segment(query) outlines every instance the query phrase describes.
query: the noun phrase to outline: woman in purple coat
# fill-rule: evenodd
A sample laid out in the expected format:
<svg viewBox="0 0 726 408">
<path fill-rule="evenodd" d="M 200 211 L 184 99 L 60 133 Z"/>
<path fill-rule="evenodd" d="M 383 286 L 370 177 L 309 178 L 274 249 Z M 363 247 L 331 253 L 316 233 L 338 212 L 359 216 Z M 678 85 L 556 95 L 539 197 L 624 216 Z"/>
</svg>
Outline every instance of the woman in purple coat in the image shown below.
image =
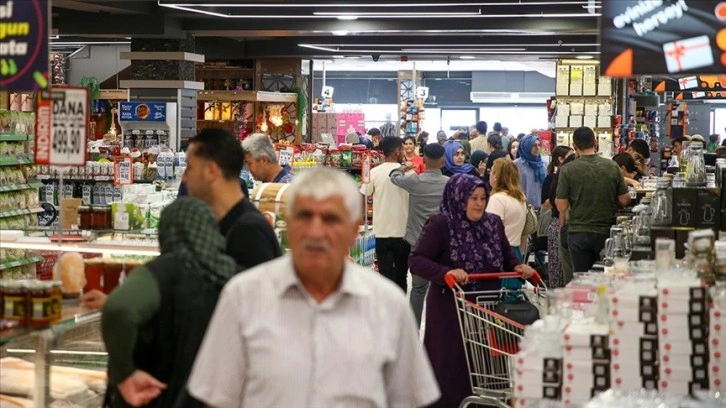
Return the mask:
<svg viewBox="0 0 726 408">
<path fill-rule="evenodd" d="M 427 297 L 424 343 L 442 393 L 441 399 L 432 406 L 444 408 L 458 407 L 461 401 L 472 394 L 472 390 L 452 291 L 445 285 L 444 278 L 447 273 L 454 275 L 465 291 L 498 290 L 501 283 L 497 280 L 474 281 L 469 283 L 468 274 L 491 272 L 514 271 L 522 273 L 525 278 L 531 277 L 535 270 L 519 263 L 505 235 L 503 223 L 499 217 L 485 212 L 488 194 L 481 179 L 465 174 L 456 174 L 447 182 L 440 207 L 440 214 L 432 215 L 425 225 L 418 242 L 410 257 L 410 268 L 411 272 L 432 282 Z"/>
</svg>

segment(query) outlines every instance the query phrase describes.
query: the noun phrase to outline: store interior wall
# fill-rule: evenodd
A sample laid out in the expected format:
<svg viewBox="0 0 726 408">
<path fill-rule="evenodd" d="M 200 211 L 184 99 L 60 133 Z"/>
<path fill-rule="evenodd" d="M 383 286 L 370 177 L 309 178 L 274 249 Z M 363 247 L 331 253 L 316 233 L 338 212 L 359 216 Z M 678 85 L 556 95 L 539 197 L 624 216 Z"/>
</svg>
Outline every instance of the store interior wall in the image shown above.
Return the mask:
<svg viewBox="0 0 726 408">
<path fill-rule="evenodd" d="M 130 65 L 130 61 L 120 59 L 120 53 L 130 51 L 130 45 L 86 45 L 87 49 L 74 55 L 70 60 L 68 76 L 68 81 L 69 85 L 78 85 L 83 77 L 95 77 L 101 82 L 116 74 Z"/>
</svg>

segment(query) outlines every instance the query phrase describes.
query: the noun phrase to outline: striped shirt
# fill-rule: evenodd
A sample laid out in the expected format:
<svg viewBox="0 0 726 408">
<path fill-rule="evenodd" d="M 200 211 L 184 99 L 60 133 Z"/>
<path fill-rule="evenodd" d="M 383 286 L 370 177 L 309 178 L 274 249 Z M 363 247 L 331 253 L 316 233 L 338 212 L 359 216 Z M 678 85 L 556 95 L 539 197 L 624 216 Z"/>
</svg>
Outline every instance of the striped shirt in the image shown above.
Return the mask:
<svg viewBox="0 0 726 408">
<path fill-rule="evenodd" d="M 419 341 L 413 314 L 399 288 L 379 275 L 350 263 L 346 265 L 341 285 L 338 291 L 319 304 L 310 296 L 294 272 L 291 257 L 287 256 L 268 262 L 233 278 L 224 289 L 196 360 L 188 387 L 191 394 L 208 405 L 216 408 L 249 407 L 413 407 L 429 405 L 439 398 L 440 393 L 429 362 Z"/>
</svg>

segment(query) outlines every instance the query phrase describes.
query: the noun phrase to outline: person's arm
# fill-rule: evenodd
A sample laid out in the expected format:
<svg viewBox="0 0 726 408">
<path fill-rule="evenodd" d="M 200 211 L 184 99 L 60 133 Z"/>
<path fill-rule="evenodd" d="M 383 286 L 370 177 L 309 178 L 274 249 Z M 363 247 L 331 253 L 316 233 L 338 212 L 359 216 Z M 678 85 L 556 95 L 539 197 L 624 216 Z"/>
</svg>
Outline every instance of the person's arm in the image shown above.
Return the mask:
<svg viewBox="0 0 726 408">
<path fill-rule="evenodd" d="M 190 395 L 206 404 L 207 407 L 224 408 L 236 408 L 243 406 L 247 364 L 246 345 L 242 332 L 242 321 L 240 314 L 244 307 L 233 284 L 228 284 L 223 290 L 194 363 L 187 386 Z"/>
<path fill-rule="evenodd" d="M 564 217 L 561 216 L 566 213 L 569 208 L 570 187 L 569 180 L 567 175 L 569 170 L 568 166 L 563 166 L 560 171 L 558 175 L 558 182 L 556 194 L 555 205 L 560 213 L 559 222 L 559 226 L 561 229 L 564 225 Z"/>
<path fill-rule="evenodd" d="M 406 172 L 413 168 L 404 164 L 400 167 L 392 171 L 389 176 L 392 183 L 398 187 L 410 193 L 415 187 L 419 185 L 419 180 L 416 174 L 412 174 L 406 175 Z"/>
<path fill-rule="evenodd" d="M 624 180 L 626 184 L 626 185 L 631 186 L 635 188 L 640 188 L 641 186 L 641 184 L 636 180 L 631 178 L 625 177 Z"/>
<path fill-rule="evenodd" d="M 157 281 L 146 267 L 139 267 L 127 276 L 123 284 L 116 288 L 108 297 L 103 309 L 101 317 L 101 332 L 109 357 L 109 384 L 120 384 L 136 370 L 134 363 L 134 350 L 137 340 L 139 329 L 152 319 L 159 311 L 161 300 L 161 296 Z"/>
<path fill-rule="evenodd" d="M 411 307 L 402 299 L 397 299 L 396 308 L 397 316 L 392 319 L 395 324 L 397 334 L 396 338 L 397 344 L 393 360 L 384 365 L 384 382 L 386 387 L 387 401 L 388 406 L 395 407 L 419 407 L 428 406 L 439 399 L 440 391 L 430 363 L 420 343 L 418 327 L 415 321 Z"/>
<path fill-rule="evenodd" d="M 434 283 L 441 286 L 445 286 L 444 277 L 448 271 L 454 269 L 450 266 L 441 264 L 437 261 L 448 249 L 449 232 L 447 222 L 440 216 L 435 215 L 428 219 L 424 226 L 418 241 L 409 258 L 409 264 L 411 273 L 421 277 Z"/>
<path fill-rule="evenodd" d="M 264 218 L 258 217 L 243 219 L 237 222 L 227 236 L 227 252 L 236 262 L 238 266 L 248 269 L 278 257 L 282 255 L 278 240 L 271 226 Z"/>
<path fill-rule="evenodd" d="M 618 201 L 621 207 L 625 207 L 629 205 L 631 201 L 631 198 L 624 178 L 618 170 L 618 176 L 619 174 L 617 187 L 618 195 Z"/>
</svg>

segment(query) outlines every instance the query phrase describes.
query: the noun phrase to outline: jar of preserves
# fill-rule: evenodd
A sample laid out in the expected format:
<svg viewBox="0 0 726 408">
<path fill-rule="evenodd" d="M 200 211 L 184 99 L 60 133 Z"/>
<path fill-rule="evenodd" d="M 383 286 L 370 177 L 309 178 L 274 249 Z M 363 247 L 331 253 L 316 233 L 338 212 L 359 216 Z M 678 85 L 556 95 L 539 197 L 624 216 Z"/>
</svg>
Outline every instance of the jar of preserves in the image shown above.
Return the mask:
<svg viewBox="0 0 726 408">
<path fill-rule="evenodd" d="M 92 207 L 92 229 L 97 230 L 106 230 L 111 229 L 111 206 L 107 205 L 98 205 Z"/>
<path fill-rule="evenodd" d="M 78 209 L 80 222 L 78 227 L 82 230 L 89 230 L 93 229 L 93 216 L 91 206 L 84 205 L 79 207 Z"/>
<path fill-rule="evenodd" d="M 28 326 L 31 328 L 43 328 L 49 326 L 52 321 L 53 310 L 52 291 L 53 283 L 42 281 L 30 281 L 28 284 Z"/>
<path fill-rule="evenodd" d="M 57 323 L 61 321 L 62 317 L 62 281 L 50 281 L 51 287 L 50 291 L 51 303 L 51 323 Z"/>
<path fill-rule="evenodd" d="M 4 303 L 2 319 L 6 320 L 17 321 L 22 326 L 27 326 L 27 297 L 28 293 L 27 291 L 28 285 L 27 281 L 21 280 L 10 280 L 5 282 L 3 293 L 3 305 Z"/>
</svg>

